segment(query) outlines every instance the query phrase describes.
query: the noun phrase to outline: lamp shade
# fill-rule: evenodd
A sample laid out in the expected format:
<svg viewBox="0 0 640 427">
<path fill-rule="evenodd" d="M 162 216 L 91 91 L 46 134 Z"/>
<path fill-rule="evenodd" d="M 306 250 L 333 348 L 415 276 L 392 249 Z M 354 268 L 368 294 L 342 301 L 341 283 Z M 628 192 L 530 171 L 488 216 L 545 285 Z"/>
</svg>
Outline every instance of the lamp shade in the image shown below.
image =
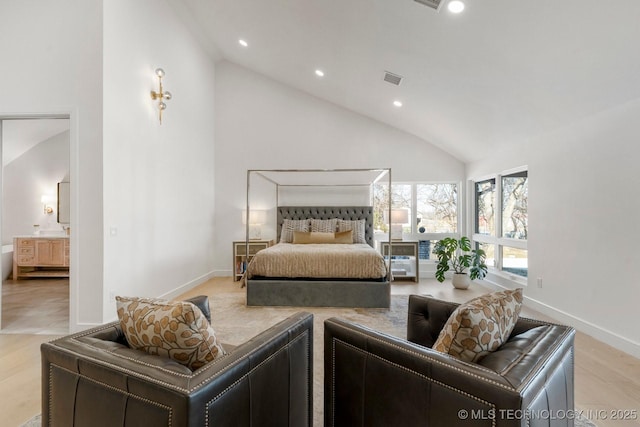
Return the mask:
<svg viewBox="0 0 640 427">
<path fill-rule="evenodd" d="M 249 224 L 258 225 L 266 223 L 266 210 L 251 209 L 249 212 Z M 246 210 L 243 210 L 242 219 L 243 224 L 247 224 L 246 217 Z"/>
<path fill-rule="evenodd" d="M 392 209 L 391 212 L 391 221 L 389 221 L 393 224 L 407 224 L 409 221 L 409 213 L 408 209 L 403 208 L 401 209 Z"/>
</svg>

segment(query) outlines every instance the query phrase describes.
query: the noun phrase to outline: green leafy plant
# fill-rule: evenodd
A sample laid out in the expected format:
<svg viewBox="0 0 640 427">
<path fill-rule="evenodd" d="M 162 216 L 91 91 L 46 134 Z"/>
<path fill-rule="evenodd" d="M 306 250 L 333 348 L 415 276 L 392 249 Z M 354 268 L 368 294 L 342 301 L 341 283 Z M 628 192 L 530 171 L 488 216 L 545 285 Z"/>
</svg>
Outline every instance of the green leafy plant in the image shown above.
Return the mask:
<svg viewBox="0 0 640 427">
<path fill-rule="evenodd" d="M 483 279 L 487 273 L 487 266 L 485 263 L 485 252 L 481 249 L 472 249 L 470 239 L 464 236 L 459 239 L 451 238 L 450 237 L 439 240 L 434 247 L 434 252 L 438 258 L 437 270 L 435 275 L 437 280 L 442 283 L 445 279 L 445 272 L 452 270 L 456 273 L 461 274 L 466 274 L 465 270 L 469 268 L 469 276 L 471 280 L 478 279 Z"/>
</svg>

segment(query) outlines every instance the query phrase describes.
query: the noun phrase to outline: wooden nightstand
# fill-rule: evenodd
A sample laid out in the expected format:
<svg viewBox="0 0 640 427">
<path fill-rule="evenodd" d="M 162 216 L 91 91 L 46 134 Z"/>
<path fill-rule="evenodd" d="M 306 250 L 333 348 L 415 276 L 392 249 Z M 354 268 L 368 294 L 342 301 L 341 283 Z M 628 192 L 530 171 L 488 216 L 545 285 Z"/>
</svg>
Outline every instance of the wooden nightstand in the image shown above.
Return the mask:
<svg viewBox="0 0 640 427">
<path fill-rule="evenodd" d="M 393 280 L 406 279 L 419 282 L 419 241 L 393 241 L 391 244 L 391 268 Z M 387 261 L 389 255 L 389 242 L 381 242 L 381 252 Z"/>
<path fill-rule="evenodd" d="M 234 281 L 238 281 L 242 278 L 251 259 L 258 251 L 269 247 L 274 244 L 274 240 L 250 240 L 248 244 L 249 246 L 249 257 L 246 256 L 247 249 L 247 245 L 246 241 L 233 241 L 233 272 Z"/>
</svg>

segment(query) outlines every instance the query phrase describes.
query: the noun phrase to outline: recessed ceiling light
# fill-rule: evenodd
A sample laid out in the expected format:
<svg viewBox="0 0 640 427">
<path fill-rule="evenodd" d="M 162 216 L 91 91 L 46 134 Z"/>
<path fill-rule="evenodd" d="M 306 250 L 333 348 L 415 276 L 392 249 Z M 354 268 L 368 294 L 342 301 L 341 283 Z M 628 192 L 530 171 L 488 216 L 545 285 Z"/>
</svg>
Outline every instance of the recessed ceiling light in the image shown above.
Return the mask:
<svg viewBox="0 0 640 427">
<path fill-rule="evenodd" d="M 321 70 L 320 69 L 316 69 L 315 72 L 316 76 L 320 77 L 324 77 L 325 73 Z"/>
<path fill-rule="evenodd" d="M 392 102 L 395 107 L 402 107 L 403 103 L 401 101 L 397 100 L 396 100 Z"/>
<path fill-rule="evenodd" d="M 448 6 L 449 11 L 453 13 L 459 13 L 463 11 L 465 7 L 464 3 L 462 1 L 458 0 L 453 0 L 449 2 L 447 8 Z"/>
<path fill-rule="evenodd" d="M 239 39 L 238 42 L 241 46 L 246 47 L 248 47 L 248 43 L 244 40 L 243 39 Z"/>
</svg>

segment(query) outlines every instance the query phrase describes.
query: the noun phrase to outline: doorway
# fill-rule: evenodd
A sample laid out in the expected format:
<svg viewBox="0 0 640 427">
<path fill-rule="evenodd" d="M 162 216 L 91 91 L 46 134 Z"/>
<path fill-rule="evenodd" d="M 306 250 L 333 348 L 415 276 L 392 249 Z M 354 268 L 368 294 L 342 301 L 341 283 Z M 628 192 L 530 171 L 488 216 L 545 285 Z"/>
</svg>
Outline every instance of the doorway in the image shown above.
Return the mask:
<svg viewBox="0 0 640 427">
<path fill-rule="evenodd" d="M 0 215 L 2 252 L 0 306 L 0 333 L 52 334 L 65 334 L 69 332 L 69 303 L 70 299 L 69 256 L 69 236 L 70 220 L 59 214 L 69 210 L 68 191 L 66 197 L 59 197 L 59 183 L 69 183 L 71 179 L 70 168 L 70 115 L 43 115 L 23 117 L 0 117 L 0 138 L 2 177 L 1 210 Z"/>
</svg>

